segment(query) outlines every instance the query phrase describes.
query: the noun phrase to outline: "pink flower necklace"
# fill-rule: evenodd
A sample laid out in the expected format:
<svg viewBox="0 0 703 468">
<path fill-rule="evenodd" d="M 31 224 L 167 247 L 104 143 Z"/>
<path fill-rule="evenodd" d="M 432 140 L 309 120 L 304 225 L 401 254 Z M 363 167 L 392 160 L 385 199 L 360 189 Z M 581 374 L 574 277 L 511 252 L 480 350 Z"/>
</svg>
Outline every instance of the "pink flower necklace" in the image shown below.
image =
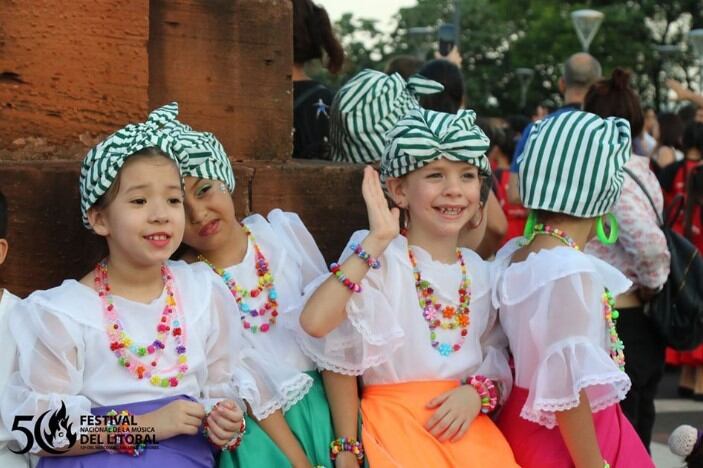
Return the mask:
<svg viewBox="0 0 703 468">
<path fill-rule="evenodd" d="M 240 311 L 244 329 L 248 330 L 255 335 L 257 332 L 266 333 L 276 324 L 278 313 L 277 293 L 274 284 L 274 279 L 270 271 L 269 264 L 248 227 L 242 226 L 253 246 L 255 254 L 255 262 L 258 280 L 258 284 L 255 288 L 248 290 L 240 286 L 229 272 L 215 266 L 206 258 L 202 255 L 198 255 L 198 260 L 205 263 L 222 278 L 232 293 Z M 251 307 L 245 300 L 249 297 L 253 299 L 266 292 L 266 302 L 258 308 Z M 253 324 L 249 321 L 257 317 L 264 319 L 268 313 L 270 315 L 266 323 Z"/>
<path fill-rule="evenodd" d="M 139 379 L 147 378 L 153 386 L 166 387 L 176 387 L 188 369 L 185 342 L 185 332 L 174 296 L 173 279 L 172 273 L 166 265 L 162 265 L 161 272 L 167 295 L 166 302 L 156 329 L 156 338 L 148 345 L 138 345 L 125 331 L 117 313 L 109 284 L 106 259 L 96 265 L 94 282 L 96 290 L 103 304 L 104 317 L 111 350 L 117 358 L 119 365 L 125 368 L 134 376 Z M 173 336 L 175 343 L 175 349 L 178 356 L 177 365 L 156 373 L 159 361 L 162 356 L 169 336 Z M 146 363 L 139 358 L 149 356 L 150 362 Z M 174 374 L 170 376 L 163 375 L 170 372 Z"/>
<path fill-rule="evenodd" d="M 470 317 L 471 283 L 461 250 L 457 247 L 456 252 L 461 271 L 461 279 L 459 289 L 459 304 L 458 308 L 448 305 L 444 306 L 438 302 L 434 289 L 428 281 L 422 279 L 415 255 L 411 248 L 408 248 L 408 255 L 413 269 L 417 296 L 420 307 L 423 311 L 423 316 L 429 328 L 431 344 L 441 355 L 446 357 L 460 350 L 465 341 L 470 323 Z M 447 330 L 454 330 L 459 329 L 459 338 L 455 344 L 437 341 L 436 328 Z"/>
<path fill-rule="evenodd" d="M 619 313 L 614 307 L 615 301 L 609 290 L 605 288 L 601 301 L 603 306 L 603 313 L 608 335 L 610 351 L 610 357 L 623 372 L 625 367 L 624 346 L 617 333 L 616 328 L 616 321 L 619 317 Z M 580 252 L 580 249 L 576 242 L 563 231 L 548 225 L 540 224 L 536 224 L 532 234 L 527 240 L 526 245 L 532 242 L 537 235 L 547 235 L 556 239 Z"/>
</svg>

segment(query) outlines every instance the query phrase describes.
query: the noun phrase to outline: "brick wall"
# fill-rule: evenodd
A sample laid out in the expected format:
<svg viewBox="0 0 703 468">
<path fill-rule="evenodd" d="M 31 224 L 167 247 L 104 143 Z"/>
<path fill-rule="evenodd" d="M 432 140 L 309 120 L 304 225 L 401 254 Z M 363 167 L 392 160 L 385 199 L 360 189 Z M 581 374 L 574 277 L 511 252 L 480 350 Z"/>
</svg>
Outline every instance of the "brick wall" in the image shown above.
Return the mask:
<svg viewBox="0 0 703 468">
<path fill-rule="evenodd" d="M 80 159 L 96 141 L 130 121 L 143 121 L 150 109 L 175 99 L 181 104 L 180 118 L 195 128 L 214 132 L 222 142 L 234 163 L 237 183 L 234 199 L 239 218 L 254 212 L 265 214 L 275 207 L 297 212 L 310 229 L 328 260 L 336 259 L 352 231 L 366 226 L 365 209 L 360 193 L 361 167 L 290 160 L 292 117 L 292 16 L 290 0 L 105 0 L 57 2 L 46 0 L 5 0 L 0 9 L 0 188 L 8 198 L 10 251 L 6 263 L 0 269 L 0 285 L 24 296 L 32 290 L 58 285 L 63 278 L 79 278 L 87 272 L 102 255 L 102 242 L 81 226 L 77 183 Z"/>
</svg>

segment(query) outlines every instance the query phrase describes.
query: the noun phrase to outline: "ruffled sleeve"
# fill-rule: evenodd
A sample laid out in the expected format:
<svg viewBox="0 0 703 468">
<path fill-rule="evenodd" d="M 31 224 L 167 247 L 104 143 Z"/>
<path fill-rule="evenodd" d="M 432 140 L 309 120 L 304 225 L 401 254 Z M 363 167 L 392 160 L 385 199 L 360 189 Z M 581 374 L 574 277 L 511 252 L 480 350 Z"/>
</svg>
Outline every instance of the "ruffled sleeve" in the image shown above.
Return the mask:
<svg viewBox="0 0 703 468">
<path fill-rule="evenodd" d="M 269 213 L 268 219 L 277 238 L 286 244 L 286 252 L 299 267 L 299 274 L 302 285 L 301 291 L 310 283 L 327 272 L 325 261 L 313 237 L 296 213 L 284 212 L 276 208 Z"/>
<path fill-rule="evenodd" d="M 362 291 L 352 295 L 346 306 L 347 318 L 338 327 L 323 338 L 314 338 L 306 335 L 299 340 L 301 348 L 320 368 L 348 375 L 360 375 L 366 370 L 389 360 L 402 341 L 404 333 L 390 299 L 401 293 L 400 286 L 403 275 L 412 274 L 408 266 L 399 261 L 398 252 L 402 251 L 404 255 L 407 250 L 404 238 L 398 236 L 388 247 L 380 259 L 381 269 L 370 269 L 361 282 Z M 358 244 L 366 238 L 368 231 L 357 231 L 350 240 L 339 261 L 343 262 L 353 253 L 349 246 L 353 243 Z M 306 288 L 305 295 L 307 299 L 329 277 L 327 273 L 319 277 Z"/>
<path fill-rule="evenodd" d="M 603 276 L 597 272 L 598 265 L 595 269 L 572 273 L 542 284 L 537 294 L 536 312 L 529 322 L 529 330 L 537 349 L 537 367 L 531 379 L 528 398 L 521 412 L 523 418 L 551 428 L 556 425 L 555 412 L 572 409 L 579 404 L 580 391 L 585 390 L 593 413 L 623 400 L 630 387 L 630 381 L 627 375 L 619 369 L 609 355 L 602 300 L 603 290 Z M 629 282 L 624 280 L 618 289 L 627 287 Z"/>
<path fill-rule="evenodd" d="M 199 269 L 212 288 L 211 299 L 212 303 L 211 312 L 212 316 L 209 336 L 207 337 L 208 371 L 207 381 L 203 391 L 205 399 L 215 399 L 230 398 L 240 402 L 244 400 L 258 419 L 264 419 L 278 409 L 286 410 L 302 398 L 312 386 L 312 380 L 309 376 L 279 362 L 265 351 L 255 350 L 248 334 L 241 325 L 240 316 L 230 292 L 219 277 L 203 264 L 193 264 L 194 268 Z"/>
<path fill-rule="evenodd" d="M 11 431 L 13 421 L 17 415 L 31 415 L 36 418 L 46 411 L 59 410 L 64 404 L 69 420 L 77 434 L 81 416 L 90 414 L 91 403 L 89 399 L 81 395 L 85 357 L 85 350 L 80 325 L 63 315 L 52 310 L 49 304 L 51 291 L 36 292 L 25 300 L 20 302 L 11 310 L 9 318 L 10 329 L 16 340 L 18 351 L 17 369 L 10 377 L 0 399 L 0 414 L 6 430 Z M 23 435 L 16 431 L 12 434 L 22 446 L 26 443 Z M 31 449 L 31 453 L 38 453 L 41 449 L 35 444 Z"/>
</svg>

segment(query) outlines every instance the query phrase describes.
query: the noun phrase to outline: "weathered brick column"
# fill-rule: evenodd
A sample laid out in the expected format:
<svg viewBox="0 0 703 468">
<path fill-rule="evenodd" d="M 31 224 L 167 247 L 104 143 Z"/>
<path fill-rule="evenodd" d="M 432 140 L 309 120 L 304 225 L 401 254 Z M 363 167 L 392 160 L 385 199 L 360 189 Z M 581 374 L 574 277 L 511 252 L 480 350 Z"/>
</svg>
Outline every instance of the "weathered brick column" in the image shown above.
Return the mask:
<svg viewBox="0 0 703 468">
<path fill-rule="evenodd" d="M 196 129 L 212 131 L 220 138 L 234 163 L 237 180 L 235 203 L 239 217 L 255 212 L 264 214 L 275 207 L 298 212 L 311 230 L 328 259 L 336 258 L 351 232 L 365 225 L 365 209 L 360 195 L 361 167 L 290 160 L 292 119 L 292 31 L 291 6 L 289 0 L 154 0 L 53 2 L 48 0 L 7 0 L 0 10 L 0 188 L 8 198 L 10 214 L 8 261 L 0 268 L 0 285 L 25 296 L 31 290 L 56 286 L 63 278 L 79 278 L 88 271 L 103 252 L 100 241 L 81 226 L 77 187 L 79 163 L 90 145 L 129 121 L 142 121 L 150 109 L 174 100 L 180 102 L 180 117 Z"/>
</svg>

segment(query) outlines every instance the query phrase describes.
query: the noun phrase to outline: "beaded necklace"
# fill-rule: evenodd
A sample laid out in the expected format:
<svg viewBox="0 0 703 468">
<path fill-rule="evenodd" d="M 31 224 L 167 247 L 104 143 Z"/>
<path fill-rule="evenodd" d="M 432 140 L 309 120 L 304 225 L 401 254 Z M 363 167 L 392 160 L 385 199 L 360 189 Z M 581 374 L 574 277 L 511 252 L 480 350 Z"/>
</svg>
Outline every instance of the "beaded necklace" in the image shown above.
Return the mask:
<svg viewBox="0 0 703 468">
<path fill-rule="evenodd" d="M 240 286 L 235 280 L 230 273 L 223 269 L 215 266 L 206 258 L 202 255 L 198 255 L 198 260 L 202 261 L 212 268 L 217 274 L 221 276 L 233 295 L 241 313 L 243 327 L 253 333 L 259 332 L 263 333 L 267 332 L 276 324 L 278 313 L 277 293 L 274 284 L 274 279 L 270 271 L 269 264 L 260 249 L 253 234 L 247 226 L 242 226 L 248 238 L 252 242 L 255 253 L 255 262 L 258 279 L 258 284 L 255 288 L 248 290 Z M 265 304 L 257 309 L 250 306 L 244 299 L 250 298 L 254 299 L 265 291 L 267 291 Z M 263 319 L 270 313 L 267 323 L 254 324 L 248 320 L 258 317 Z"/>
<path fill-rule="evenodd" d="M 109 284 L 106 259 L 96 265 L 94 282 L 96 290 L 102 302 L 107 334 L 110 342 L 110 349 L 114 352 L 120 366 L 124 367 L 134 376 L 138 379 L 148 378 L 152 385 L 160 387 L 176 387 L 188 369 L 185 342 L 185 332 L 174 296 L 173 277 L 169 268 L 163 264 L 161 268 L 161 273 L 167 295 L 166 302 L 156 329 L 156 338 L 148 345 L 137 345 L 124 329 L 118 316 Z M 175 343 L 175 348 L 178 355 L 177 364 L 171 368 L 162 370 L 157 374 L 158 363 L 162 356 L 169 336 L 173 336 Z M 146 364 L 139 358 L 149 356 L 150 362 Z M 170 376 L 162 375 L 176 370 L 174 374 Z"/>
<path fill-rule="evenodd" d="M 444 357 L 460 350 L 466 338 L 470 321 L 470 313 L 471 283 L 461 250 L 457 248 L 456 253 L 461 271 L 461 280 L 459 288 L 459 306 L 456 308 L 450 305 L 442 306 L 438 301 L 433 288 L 428 281 L 422 279 L 415 255 L 411 248 L 408 248 L 408 254 L 413 270 L 417 295 L 420 307 L 423 311 L 423 317 L 429 326 L 431 345 Z M 455 344 L 437 341 L 436 328 L 447 330 L 460 329 L 459 338 Z"/>
<path fill-rule="evenodd" d="M 615 304 L 615 300 L 609 290 L 606 287 L 602 296 L 603 313 L 608 333 L 610 352 L 610 357 L 623 372 L 625 367 L 624 346 L 617 333 L 616 328 L 616 321 L 619 316 L 619 312 L 614 308 Z M 536 224 L 533 232 L 524 245 L 528 245 L 534 240 L 537 235 L 546 235 L 557 239 L 569 247 L 579 251 L 580 249 L 576 242 L 563 231 L 548 225 L 540 224 Z"/>
</svg>

